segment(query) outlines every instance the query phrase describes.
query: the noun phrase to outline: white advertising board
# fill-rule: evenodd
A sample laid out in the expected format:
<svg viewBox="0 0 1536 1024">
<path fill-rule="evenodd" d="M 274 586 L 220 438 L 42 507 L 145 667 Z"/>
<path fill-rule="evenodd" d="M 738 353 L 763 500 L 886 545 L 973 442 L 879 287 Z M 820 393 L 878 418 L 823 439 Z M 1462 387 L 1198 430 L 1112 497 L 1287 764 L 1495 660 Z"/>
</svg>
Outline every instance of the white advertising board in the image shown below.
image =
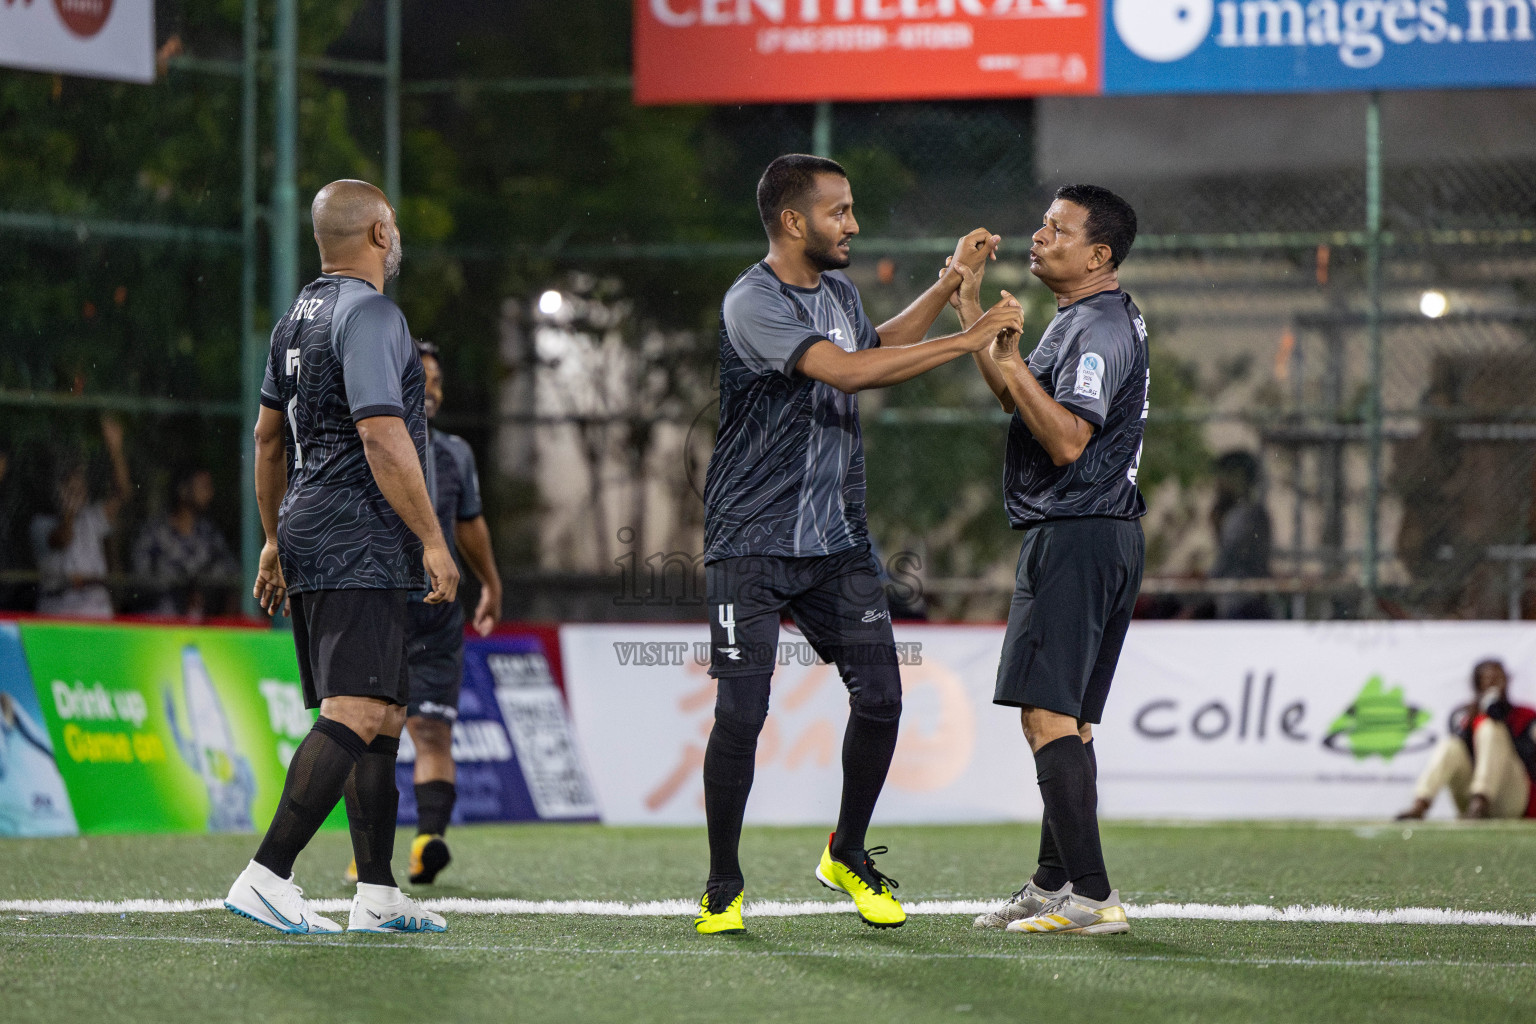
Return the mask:
<svg viewBox="0 0 1536 1024">
<path fill-rule="evenodd" d="M 1401 808 L 1452 710 L 1468 699 L 1471 666 L 1483 657 L 1501 657 L 1510 668 L 1515 701 L 1536 702 L 1536 628 L 1516 623 L 1329 624 L 1137 623 L 1130 632 L 1097 742 L 1101 815 L 1111 818 L 1249 819 L 1270 818 L 1382 818 Z M 605 822 L 697 825 L 703 821 L 701 770 L 716 686 L 706 673 L 708 632 L 703 625 L 568 625 L 560 630 L 568 698 Z M 900 743 L 876 820 L 894 823 L 1030 820 L 1041 812 L 1032 763 L 1021 736 L 1016 711 L 990 703 L 1002 627 L 898 625 L 905 705 Z M 785 629 L 748 817 L 751 823 L 834 823 L 840 785 L 840 753 L 848 699 L 834 668 L 814 662 L 800 637 Z"/>
<path fill-rule="evenodd" d="M 0 66 L 39 71 L 150 83 L 155 77 L 154 0 L 6 0 L 0 4 Z"/>
</svg>

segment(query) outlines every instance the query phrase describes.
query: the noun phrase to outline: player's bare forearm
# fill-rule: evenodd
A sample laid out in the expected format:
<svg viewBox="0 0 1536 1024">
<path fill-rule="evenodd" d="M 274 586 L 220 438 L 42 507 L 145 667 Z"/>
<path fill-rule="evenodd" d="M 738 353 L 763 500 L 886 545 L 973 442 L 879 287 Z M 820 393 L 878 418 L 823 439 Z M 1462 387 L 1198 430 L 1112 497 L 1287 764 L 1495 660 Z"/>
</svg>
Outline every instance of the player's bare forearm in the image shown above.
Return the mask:
<svg viewBox="0 0 1536 1024">
<path fill-rule="evenodd" d="M 402 418 L 388 415 L 365 418 L 357 423 L 367 461 L 380 491 L 408 528 L 428 547 L 446 547 L 446 542 L 433 510 L 419 456 L 412 438 Z"/>
<path fill-rule="evenodd" d="M 279 507 L 286 490 L 287 476 L 286 455 L 282 437 L 282 413 L 264 406 L 259 411 L 254 441 L 255 495 L 266 542 L 276 546 Z"/>
<path fill-rule="evenodd" d="M 492 548 L 489 530 L 483 515 L 473 519 L 460 521 L 455 525 L 455 539 L 462 557 L 483 588 L 500 594 L 502 587 Z"/>
<path fill-rule="evenodd" d="M 1081 455 L 1092 435 L 1093 426 L 1063 406 L 1045 391 L 1030 371 L 1026 362 L 1015 355 L 1012 359 L 994 360 L 1014 401 L 1018 413 L 1033 437 L 1041 444 L 1057 467 L 1072 463 Z"/>
<path fill-rule="evenodd" d="M 806 352 L 796 367 L 802 374 L 827 383 L 841 391 L 849 393 L 901 383 L 945 363 L 970 350 L 966 345 L 963 333 L 900 347 L 882 347 L 849 353 L 830 342 L 819 342 Z"/>
<path fill-rule="evenodd" d="M 900 313 L 877 328 L 882 348 L 909 347 L 922 341 L 927 333 L 949 302 L 951 297 L 960 286 L 961 277 L 954 273 L 946 273 Z"/>
<path fill-rule="evenodd" d="M 454 528 L 458 547 L 468 565 L 481 584 L 481 592 L 472 623 L 477 633 L 483 636 L 488 635 L 499 621 L 501 612 L 502 588 L 492 549 L 489 531 L 484 519 L 482 515 L 473 519 L 458 522 Z"/>
<path fill-rule="evenodd" d="M 968 352 L 980 351 L 1001 335 L 1016 336 L 1022 326 L 1022 311 L 1016 300 L 1009 296 L 990 309 L 968 329 L 960 333 L 900 347 L 884 347 L 848 352 L 828 341 L 818 342 L 805 352 L 796 367 L 799 372 L 848 393 L 902 383 Z"/>
<path fill-rule="evenodd" d="M 982 351 L 972 353 L 973 359 L 985 382 L 1005 412 L 1012 413 L 1016 406 L 1003 375 L 988 353 Z M 962 292 L 962 299 L 957 309 L 962 328 L 968 329 L 984 314 L 979 302 L 967 297 Z"/>
</svg>

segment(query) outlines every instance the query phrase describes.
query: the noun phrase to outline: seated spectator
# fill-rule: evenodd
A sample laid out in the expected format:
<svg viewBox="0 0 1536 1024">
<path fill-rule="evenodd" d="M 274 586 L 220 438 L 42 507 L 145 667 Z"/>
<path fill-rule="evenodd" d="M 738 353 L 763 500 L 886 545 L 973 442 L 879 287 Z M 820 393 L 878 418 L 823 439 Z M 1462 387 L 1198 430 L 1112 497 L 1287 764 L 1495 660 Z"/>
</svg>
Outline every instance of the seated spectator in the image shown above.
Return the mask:
<svg viewBox="0 0 1536 1024">
<path fill-rule="evenodd" d="M 226 612 L 233 579 L 239 568 L 222 533 L 206 515 L 215 495 L 211 472 L 200 468 L 182 474 L 176 482 L 174 510 L 167 516 L 147 524 L 137 539 L 133 554 L 133 570 L 153 592 L 149 610 L 157 614 L 195 617 Z"/>
<path fill-rule="evenodd" d="M 1217 551 L 1210 579 L 1262 579 L 1270 577 L 1271 521 L 1261 495 L 1259 462 L 1251 453 L 1239 450 L 1225 453 L 1215 463 L 1216 496 L 1212 511 L 1212 524 L 1216 534 Z M 1215 602 L 1215 617 L 1223 619 L 1267 619 L 1272 617 L 1268 596 L 1261 594 L 1219 594 Z"/>
<path fill-rule="evenodd" d="M 1511 704 L 1507 697 L 1508 677 L 1503 663 L 1491 658 L 1479 663 L 1472 672 L 1473 702 L 1458 710 L 1453 718 L 1453 732 L 1437 746 L 1416 787 L 1414 802 L 1396 820 L 1422 819 L 1441 790 L 1448 789 L 1462 817 L 1475 819 L 1536 817 L 1536 709 Z"/>
<path fill-rule="evenodd" d="M 132 485 L 123 448 L 123 428 L 119 421 L 104 416 L 100 424 L 113 469 L 113 494 L 101 500 L 91 502 L 85 462 L 78 456 L 64 458 L 56 471 L 53 512 L 36 515 L 31 524 L 31 541 L 39 576 L 37 611 L 42 614 L 111 618 L 114 606 L 106 583 L 110 568 L 105 543 L 116 527 L 120 513 L 132 496 Z"/>
</svg>

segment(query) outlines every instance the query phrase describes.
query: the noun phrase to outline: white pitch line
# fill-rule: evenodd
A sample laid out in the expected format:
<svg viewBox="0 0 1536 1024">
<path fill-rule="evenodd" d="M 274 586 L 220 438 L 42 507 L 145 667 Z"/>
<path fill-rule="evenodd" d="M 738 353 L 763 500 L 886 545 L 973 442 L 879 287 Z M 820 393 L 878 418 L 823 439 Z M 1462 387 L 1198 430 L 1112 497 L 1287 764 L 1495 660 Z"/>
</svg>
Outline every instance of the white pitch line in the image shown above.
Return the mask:
<svg viewBox="0 0 1536 1024">
<path fill-rule="evenodd" d="M 1355 909 L 1332 905 L 1227 905 L 1196 903 L 1156 903 L 1144 905 L 1126 904 L 1132 918 L 1286 923 L 1454 925 L 1536 927 L 1536 915 L 1436 908 Z M 447 914 L 497 915 L 565 915 L 619 917 L 684 917 L 696 913 L 697 903 L 685 899 L 630 903 L 618 901 L 549 901 L 447 898 L 424 901 L 428 908 Z M 189 913 L 224 909 L 222 900 L 177 900 L 138 899 L 117 901 L 56 900 L 0 900 L 0 912 L 80 915 Z M 792 917 L 852 913 L 852 903 L 825 901 L 760 901 L 747 904 L 743 911 L 747 917 Z M 975 915 L 996 906 L 997 900 L 931 900 L 904 904 L 909 915 L 938 916 Z M 349 910 L 350 899 L 313 900 L 311 906 L 323 913 Z"/>
</svg>

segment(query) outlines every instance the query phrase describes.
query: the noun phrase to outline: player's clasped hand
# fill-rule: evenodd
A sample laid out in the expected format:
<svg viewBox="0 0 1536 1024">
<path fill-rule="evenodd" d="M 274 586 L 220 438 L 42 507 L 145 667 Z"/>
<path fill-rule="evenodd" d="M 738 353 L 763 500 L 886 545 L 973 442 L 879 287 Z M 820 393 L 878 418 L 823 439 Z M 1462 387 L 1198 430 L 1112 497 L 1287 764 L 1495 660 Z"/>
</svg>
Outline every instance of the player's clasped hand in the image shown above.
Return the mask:
<svg viewBox="0 0 1536 1024">
<path fill-rule="evenodd" d="M 253 595 L 261 608 L 269 615 L 289 614 L 286 584 L 276 546 L 269 542 L 264 545 L 260 555 L 258 572 L 253 591 Z"/>
<path fill-rule="evenodd" d="M 423 564 L 431 586 L 431 591 L 425 599 L 425 603 L 432 604 L 451 602 L 455 599 L 460 577 L 459 569 L 451 553 L 445 545 L 439 544 L 425 548 L 423 558 Z"/>
<path fill-rule="evenodd" d="M 1017 299 L 1004 291 L 1002 298 L 982 315 L 965 333 L 969 351 L 980 351 L 1005 338 L 1011 339 L 1011 344 L 1016 347 L 1018 335 L 1022 332 L 1023 310 Z"/>
</svg>

